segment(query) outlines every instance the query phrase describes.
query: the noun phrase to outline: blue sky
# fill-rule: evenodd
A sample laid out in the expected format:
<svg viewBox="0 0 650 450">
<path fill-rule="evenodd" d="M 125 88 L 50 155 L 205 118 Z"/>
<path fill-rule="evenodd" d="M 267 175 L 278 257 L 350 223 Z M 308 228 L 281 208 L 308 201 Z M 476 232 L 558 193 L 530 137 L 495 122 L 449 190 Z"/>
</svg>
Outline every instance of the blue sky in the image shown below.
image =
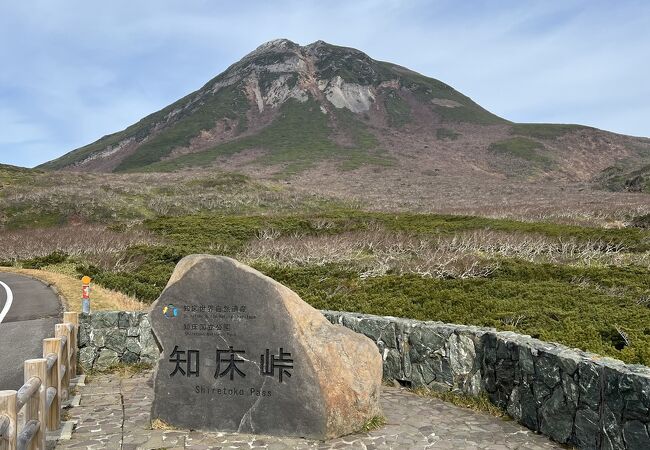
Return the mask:
<svg viewBox="0 0 650 450">
<path fill-rule="evenodd" d="M 303 45 L 321 39 L 331 43 L 358 48 L 374 58 L 394 62 L 446 82 L 495 113 L 513 121 L 579 123 L 626 134 L 650 137 L 650 2 L 643 0 L 614 1 L 560 0 L 422 1 L 418 0 L 292 1 L 140 0 L 97 2 L 85 0 L 3 1 L 0 7 L 0 162 L 26 166 L 42 163 L 125 127 L 194 90 L 265 41 L 283 36 Z"/>
</svg>

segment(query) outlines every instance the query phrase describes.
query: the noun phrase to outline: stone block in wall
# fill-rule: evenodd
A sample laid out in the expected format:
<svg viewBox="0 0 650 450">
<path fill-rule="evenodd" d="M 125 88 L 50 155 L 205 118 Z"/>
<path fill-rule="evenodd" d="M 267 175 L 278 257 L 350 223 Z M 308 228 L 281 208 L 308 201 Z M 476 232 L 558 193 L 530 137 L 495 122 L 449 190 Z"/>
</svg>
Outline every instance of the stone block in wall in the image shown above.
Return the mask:
<svg viewBox="0 0 650 450">
<path fill-rule="evenodd" d="M 99 311 L 87 316 L 90 318 L 91 322 L 92 329 L 110 329 L 117 328 L 120 312 L 114 311 Z"/>
<path fill-rule="evenodd" d="M 551 395 L 547 398 L 539 409 L 540 417 L 540 424 L 539 431 L 557 441 L 563 443 L 569 442 L 572 436 L 573 431 L 575 410 L 568 402 L 563 387 L 559 384 L 554 387 Z"/>
<path fill-rule="evenodd" d="M 625 445 L 629 449 L 646 449 L 650 448 L 650 429 L 647 424 L 637 420 L 632 420 L 625 423 L 623 427 L 623 437 Z"/>
<path fill-rule="evenodd" d="M 413 386 L 418 387 L 428 386 L 433 387 L 451 386 L 453 382 L 453 373 L 448 356 L 448 340 L 451 333 L 442 331 L 437 332 L 430 324 L 424 323 L 412 324 L 407 327 L 403 327 L 403 340 L 408 344 L 408 351 L 405 355 L 410 363 L 410 381 Z"/>
<path fill-rule="evenodd" d="M 97 352 L 95 348 L 91 346 L 86 346 L 79 349 L 78 358 L 79 363 L 83 370 L 86 371 L 90 370 L 93 368 L 95 360 L 97 359 Z"/>
<path fill-rule="evenodd" d="M 126 351 L 126 347 L 127 339 L 126 330 L 122 328 L 115 329 L 106 329 L 102 330 L 104 334 L 103 343 L 104 341 L 104 347 L 117 353 L 120 354 L 124 353 Z M 99 333 L 99 330 L 96 332 Z"/>
<path fill-rule="evenodd" d="M 601 388 L 600 383 L 602 375 L 602 367 L 589 361 L 581 361 L 578 365 L 578 380 L 579 402 L 579 407 L 582 409 L 589 409 L 595 412 L 598 411 L 601 400 Z"/>
<path fill-rule="evenodd" d="M 152 333 L 147 314 L 143 312 L 121 312 L 115 311 L 107 312 L 102 311 L 87 315 L 80 315 L 79 346 L 79 361 L 83 370 L 104 370 L 121 363 L 129 364 L 142 363 L 153 364 L 158 358 L 159 352 Z"/>
<path fill-rule="evenodd" d="M 635 420 L 646 421 L 650 415 L 650 377 L 640 377 L 638 373 L 629 372 L 628 370 L 623 370 L 619 378 L 619 390 L 623 403 L 623 413 L 622 418 L 626 420 Z M 639 367 L 640 372 L 644 370 L 644 367 Z"/>
<path fill-rule="evenodd" d="M 598 438 L 600 434 L 600 418 L 598 412 L 588 408 L 577 409 L 574 421 L 574 443 L 580 448 L 597 448 L 598 442 Z"/>
</svg>

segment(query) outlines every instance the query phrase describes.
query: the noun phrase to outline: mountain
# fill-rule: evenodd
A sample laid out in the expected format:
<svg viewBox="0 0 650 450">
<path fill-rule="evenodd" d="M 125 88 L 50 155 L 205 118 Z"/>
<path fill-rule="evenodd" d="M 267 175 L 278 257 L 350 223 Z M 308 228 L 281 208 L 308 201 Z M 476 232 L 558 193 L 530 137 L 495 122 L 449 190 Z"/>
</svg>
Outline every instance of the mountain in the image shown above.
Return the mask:
<svg viewBox="0 0 650 450">
<path fill-rule="evenodd" d="M 11 165 L 0 163 L 0 171 L 7 172 L 14 172 L 12 173 L 21 172 L 28 172 L 31 170 L 30 169 L 22 167 Z"/>
<path fill-rule="evenodd" d="M 650 140 L 620 135 L 580 125 L 517 124 L 493 114 L 447 84 L 395 64 L 375 60 L 359 50 L 331 45 L 320 41 L 303 47 L 284 38 L 263 44 L 198 90 L 120 132 L 107 136 L 45 164 L 40 168 L 105 172 L 167 171 L 185 168 L 216 167 L 254 173 L 293 174 L 317 167 L 340 170 L 374 167 L 376 172 L 410 166 L 424 171 L 486 177 L 592 181 L 613 189 L 645 189 L 645 180 L 628 182 L 642 166 L 650 163 Z"/>
</svg>

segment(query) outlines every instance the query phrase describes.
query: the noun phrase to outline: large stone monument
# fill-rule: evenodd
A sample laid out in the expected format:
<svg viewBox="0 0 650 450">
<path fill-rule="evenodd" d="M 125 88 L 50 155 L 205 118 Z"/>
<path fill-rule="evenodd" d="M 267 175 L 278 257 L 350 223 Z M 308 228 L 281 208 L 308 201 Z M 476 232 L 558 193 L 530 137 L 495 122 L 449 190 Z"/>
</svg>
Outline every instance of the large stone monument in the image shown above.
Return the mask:
<svg viewBox="0 0 650 450">
<path fill-rule="evenodd" d="M 180 428 L 305 437 L 324 440 L 352 433 L 361 429 L 368 420 L 380 414 L 379 400 L 382 370 L 381 356 L 371 340 L 346 328 L 330 324 L 321 313 L 302 301 L 296 293 L 265 275 L 230 258 L 192 254 L 179 262 L 164 291 L 152 307 L 150 317 L 154 333 L 161 349 L 154 380 L 155 397 L 152 408 L 152 420 L 159 419 L 168 424 Z"/>
</svg>

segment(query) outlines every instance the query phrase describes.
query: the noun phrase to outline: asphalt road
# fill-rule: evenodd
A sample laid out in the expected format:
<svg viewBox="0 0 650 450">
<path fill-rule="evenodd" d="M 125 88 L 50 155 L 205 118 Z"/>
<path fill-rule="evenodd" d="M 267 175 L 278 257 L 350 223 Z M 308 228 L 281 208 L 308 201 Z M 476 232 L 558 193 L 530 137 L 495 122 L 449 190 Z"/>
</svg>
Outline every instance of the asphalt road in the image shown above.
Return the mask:
<svg viewBox="0 0 650 450">
<path fill-rule="evenodd" d="M 23 385 L 23 360 L 42 357 L 42 339 L 54 337 L 54 326 L 61 321 L 62 307 L 56 294 L 44 284 L 28 277 L 0 272 L 0 317 L 2 321 L 0 325 L 0 390 L 17 390 Z M 7 310 L 8 292 L 3 283 L 10 289 L 13 299 Z"/>
</svg>

